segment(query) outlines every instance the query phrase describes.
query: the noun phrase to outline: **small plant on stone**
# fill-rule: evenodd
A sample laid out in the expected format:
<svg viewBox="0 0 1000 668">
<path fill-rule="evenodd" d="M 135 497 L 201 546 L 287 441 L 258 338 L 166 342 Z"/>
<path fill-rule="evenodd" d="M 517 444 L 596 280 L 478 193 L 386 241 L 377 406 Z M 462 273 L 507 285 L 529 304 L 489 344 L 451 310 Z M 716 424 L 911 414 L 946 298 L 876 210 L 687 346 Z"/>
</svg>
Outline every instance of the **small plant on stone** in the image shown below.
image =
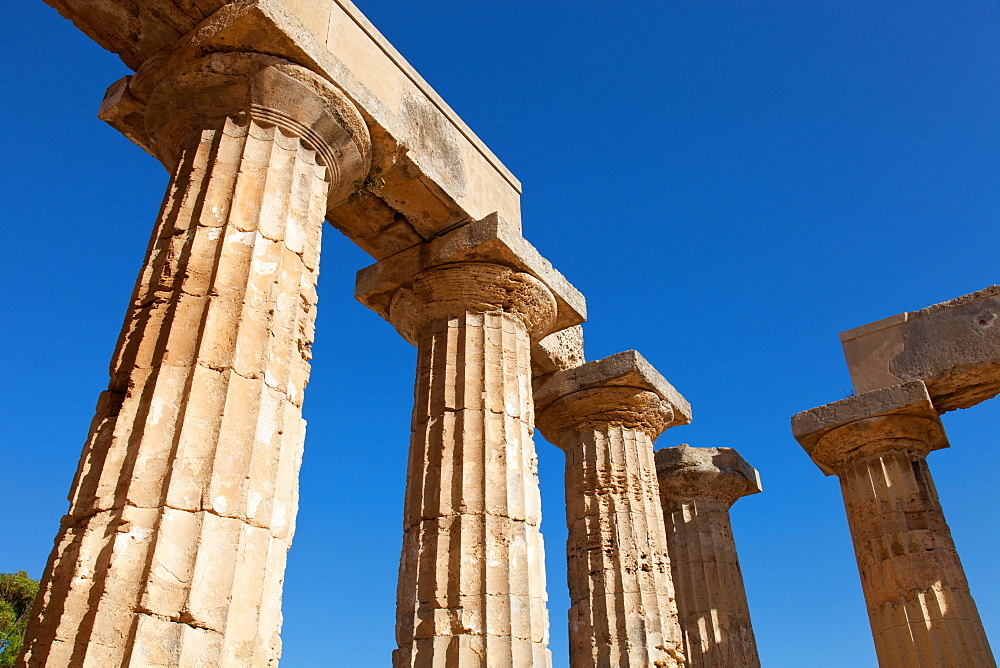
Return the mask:
<svg viewBox="0 0 1000 668">
<path fill-rule="evenodd" d="M 348 201 L 367 200 L 375 192 L 380 190 L 385 187 L 386 183 L 385 179 L 381 176 L 382 168 L 376 168 L 363 180 L 355 181 L 354 186 L 354 192 L 349 196 Z"/>
</svg>

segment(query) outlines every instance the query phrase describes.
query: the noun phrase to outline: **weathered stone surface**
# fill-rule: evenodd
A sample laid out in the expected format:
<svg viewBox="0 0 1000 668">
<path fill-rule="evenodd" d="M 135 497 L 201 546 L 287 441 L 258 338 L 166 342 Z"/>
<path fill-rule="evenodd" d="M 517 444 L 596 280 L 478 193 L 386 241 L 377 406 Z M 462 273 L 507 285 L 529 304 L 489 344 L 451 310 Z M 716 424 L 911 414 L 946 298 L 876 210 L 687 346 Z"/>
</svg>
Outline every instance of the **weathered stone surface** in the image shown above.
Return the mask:
<svg viewBox="0 0 1000 668">
<path fill-rule="evenodd" d="M 940 666 L 992 667 L 996 666 L 926 462 L 926 454 L 948 444 L 942 425 L 923 382 L 917 381 L 901 386 L 878 390 L 799 414 L 793 418 L 793 433 L 825 473 L 839 476 L 877 652 L 881 667 Z"/>
<path fill-rule="evenodd" d="M 729 509 L 739 498 L 762 491 L 759 474 L 732 448 L 698 448 L 682 445 L 655 451 L 655 460 L 678 610 L 689 665 L 707 668 L 740 668 L 760 666 L 743 580 L 733 535 Z"/>
<path fill-rule="evenodd" d="M 569 613 L 570 661 L 572 666 L 681 666 L 684 659 L 655 475 L 652 442 L 665 428 L 690 421 L 690 406 L 636 351 L 630 351 L 553 373 L 535 395 L 539 427 L 543 434 L 566 453 L 567 556 L 571 606 Z"/>
<path fill-rule="evenodd" d="M 159 0 L 152 2 L 140 0 L 46 0 L 46 2 L 104 48 L 119 55 L 124 63 L 135 71 L 149 56 L 168 46 L 190 30 L 200 21 L 229 0 Z"/>
<path fill-rule="evenodd" d="M 391 295 L 384 314 L 404 337 L 418 346 L 417 376 L 404 514 L 404 536 L 397 601 L 397 649 L 392 656 L 394 666 L 550 666 L 544 562 L 536 457 L 532 437 L 534 415 L 531 393 L 530 347 L 553 328 L 560 307 L 552 292 L 534 275 L 485 260 L 422 265 L 405 257 L 403 267 L 415 267 L 408 279 L 393 270 L 359 272 L 359 283 L 373 289 L 372 276 L 390 276 L 391 290 L 375 289 L 375 293 Z"/>
<path fill-rule="evenodd" d="M 516 228 L 494 214 L 482 220 L 463 225 L 426 243 L 398 253 L 358 272 L 355 295 L 360 302 L 391 322 L 390 305 L 397 291 L 422 271 L 449 264 L 481 262 L 506 266 L 517 272 L 528 274 L 543 282 L 556 299 L 557 311 L 550 330 L 541 333 L 541 336 L 582 323 L 586 318 L 586 304 L 583 296 L 524 239 Z"/>
<path fill-rule="evenodd" d="M 557 371 L 573 368 L 581 365 L 586 361 L 584 353 L 583 332 L 581 324 L 552 333 L 533 345 L 531 353 L 532 365 L 532 386 L 533 392 L 537 392 L 552 376 Z"/>
<path fill-rule="evenodd" d="M 696 498 L 704 496 L 716 496 L 723 500 L 731 498 L 730 506 L 740 497 L 763 492 L 759 473 L 733 448 L 695 448 L 685 444 L 679 446 L 661 449 L 655 452 L 657 471 L 660 478 L 668 476 L 670 480 L 670 498 Z M 717 476 L 732 481 L 733 495 L 725 494 L 711 484 L 711 480 Z M 684 481 L 690 478 L 690 487 L 685 487 Z"/>
<path fill-rule="evenodd" d="M 904 313 L 844 332 L 840 335 L 852 380 L 858 394 L 915 380 L 924 381 L 936 409 L 940 412 L 970 407 L 1000 393 L 1000 285 L 992 287 L 920 310 Z"/>
<path fill-rule="evenodd" d="M 671 423 L 663 428 L 690 423 L 692 414 L 689 402 L 637 351 L 631 350 L 615 354 L 596 361 L 569 368 L 551 377 L 549 381 L 535 393 L 535 403 L 540 410 L 552 402 L 569 394 L 595 387 L 632 387 L 650 391 L 656 394 L 671 407 L 672 414 Z"/>
<path fill-rule="evenodd" d="M 151 60 L 191 59 L 211 51 L 249 50 L 275 55 L 311 69 L 338 86 L 364 114 L 373 140 L 373 168 L 378 168 L 386 186 L 373 195 L 400 215 L 382 242 L 371 222 L 347 212 L 339 212 L 340 201 L 331 201 L 330 220 L 379 260 L 395 251 L 403 238 L 418 243 L 460 222 L 481 219 L 495 211 L 520 230 L 520 183 L 482 142 L 354 6 L 345 0 L 240 0 L 228 3 L 212 0 L 179 3 L 175 0 L 51 0 L 48 2 L 106 48 L 119 54 L 135 71 Z M 127 118 L 106 119 L 136 143 L 146 146 L 140 128 L 128 127 Z"/>
<path fill-rule="evenodd" d="M 585 361 L 583 331 L 581 324 L 555 332 L 545 337 L 536 343 L 532 349 L 532 366 L 534 378 L 548 377 L 554 372 L 581 366 Z"/>
<path fill-rule="evenodd" d="M 899 416 L 909 416 L 920 417 L 939 426 L 940 420 L 924 383 L 919 380 L 902 385 L 885 388 L 847 398 L 836 402 L 798 413 L 792 419 L 792 433 L 821 470 L 827 475 L 835 475 L 835 467 L 842 457 L 851 454 L 829 449 L 830 444 L 840 442 L 832 440 L 821 442 L 825 435 L 846 425 L 872 418 Z M 928 445 L 932 450 L 949 447 L 943 429 L 935 429 Z"/>
<path fill-rule="evenodd" d="M 281 583 L 297 505 L 297 477 L 303 444 L 302 393 L 308 379 L 322 220 L 337 170 L 348 183 L 366 170 L 367 140 L 357 112 L 347 125 L 338 124 L 351 109 L 335 90 L 308 70 L 272 57 L 249 54 L 214 54 L 166 75 L 153 90 L 148 118 L 154 149 L 172 164 L 173 174 L 111 365 L 109 390 L 103 393 L 70 495 L 70 506 L 44 576 L 25 643 L 24 662 L 30 666 L 214 665 L 275 666 L 280 653 Z M 254 85 L 265 81 L 266 94 Z M 342 163 L 326 163 L 335 154 Z"/>
</svg>

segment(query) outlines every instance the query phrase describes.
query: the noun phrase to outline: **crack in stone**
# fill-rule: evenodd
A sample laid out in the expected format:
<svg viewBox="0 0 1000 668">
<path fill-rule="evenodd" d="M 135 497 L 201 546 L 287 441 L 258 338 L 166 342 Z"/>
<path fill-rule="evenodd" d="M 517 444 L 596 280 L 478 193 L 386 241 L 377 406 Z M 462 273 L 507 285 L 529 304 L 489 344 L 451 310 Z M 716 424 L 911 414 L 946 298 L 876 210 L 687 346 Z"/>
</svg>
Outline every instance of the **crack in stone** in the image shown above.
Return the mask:
<svg viewBox="0 0 1000 668">
<path fill-rule="evenodd" d="M 169 616 L 154 612 L 141 606 L 137 606 L 133 608 L 133 613 L 144 615 L 172 623 L 184 625 L 192 628 L 206 631 L 220 635 L 222 635 L 221 631 L 213 628 L 204 623 L 197 620 L 187 611 L 182 611 L 178 616 Z"/>
<path fill-rule="evenodd" d="M 285 537 L 274 532 L 273 528 L 241 516 L 222 514 L 212 508 L 205 507 L 194 509 L 177 507 L 166 503 L 154 506 L 140 506 L 127 503 L 119 506 L 91 511 L 81 515 L 67 515 L 63 517 L 62 528 L 69 529 L 84 528 L 89 520 L 104 513 L 124 513 L 127 509 L 146 510 L 160 510 L 167 509 L 194 514 L 201 512 L 213 515 L 222 519 L 231 519 L 251 527 L 260 529 L 267 532 L 271 538 L 284 541 Z M 131 525 L 132 523 L 127 520 L 122 519 L 118 525 Z M 178 578 L 179 581 L 186 581 Z"/>
</svg>

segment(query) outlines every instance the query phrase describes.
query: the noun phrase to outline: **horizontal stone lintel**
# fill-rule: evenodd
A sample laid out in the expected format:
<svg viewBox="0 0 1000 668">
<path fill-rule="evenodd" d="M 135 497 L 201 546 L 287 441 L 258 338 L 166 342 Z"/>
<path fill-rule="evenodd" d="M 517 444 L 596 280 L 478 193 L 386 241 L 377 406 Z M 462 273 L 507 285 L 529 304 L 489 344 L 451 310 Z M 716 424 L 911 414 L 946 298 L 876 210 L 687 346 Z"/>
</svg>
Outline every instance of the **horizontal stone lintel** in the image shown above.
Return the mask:
<svg viewBox="0 0 1000 668">
<path fill-rule="evenodd" d="M 692 415 L 690 404 L 639 352 L 632 350 L 619 353 L 572 368 L 555 372 L 533 395 L 538 413 L 556 400 L 576 392 L 602 387 L 633 387 L 654 392 L 663 400 L 670 404 L 674 411 L 676 425 L 690 424 Z"/>
<path fill-rule="evenodd" d="M 940 418 L 923 381 L 914 381 L 903 384 L 879 389 L 801 412 L 792 417 L 791 423 L 793 435 L 809 456 L 821 438 L 828 433 L 850 423 L 870 418 L 894 415 L 910 415 L 939 422 Z M 934 450 L 949 447 L 946 437 L 942 436 L 942 440 L 932 445 Z M 826 475 L 833 474 L 824 465 L 816 462 Z"/>
<path fill-rule="evenodd" d="M 357 275 L 355 298 L 388 321 L 390 303 L 395 292 L 421 272 L 435 267 L 462 262 L 481 262 L 501 265 L 530 274 L 546 285 L 555 297 L 558 307 L 555 331 L 578 325 L 586 320 L 586 303 L 583 295 L 528 242 L 521 235 L 519 229 L 495 213 L 479 221 L 469 223 L 419 245 L 404 250 L 359 271 Z"/>
<path fill-rule="evenodd" d="M 1000 393 L 1000 285 L 991 287 L 920 310 L 899 314 L 841 333 L 840 337 L 855 390 L 860 394 L 917 380 L 923 381 L 938 412 L 970 407 Z"/>
</svg>

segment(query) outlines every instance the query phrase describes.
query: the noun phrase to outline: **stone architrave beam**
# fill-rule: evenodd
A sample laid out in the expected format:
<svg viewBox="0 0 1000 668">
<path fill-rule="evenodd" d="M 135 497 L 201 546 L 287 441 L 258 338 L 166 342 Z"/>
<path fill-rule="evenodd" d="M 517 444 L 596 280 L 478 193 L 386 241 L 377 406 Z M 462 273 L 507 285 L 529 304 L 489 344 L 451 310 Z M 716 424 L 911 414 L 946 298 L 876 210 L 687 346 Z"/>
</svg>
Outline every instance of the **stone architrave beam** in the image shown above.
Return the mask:
<svg viewBox="0 0 1000 668">
<path fill-rule="evenodd" d="M 924 381 L 936 409 L 941 412 L 970 407 L 1000 393 L 1000 285 L 992 287 L 920 310 L 904 313 L 843 332 L 840 336 L 848 366 L 856 392 L 862 394 L 916 380 Z"/>
<path fill-rule="evenodd" d="M 995 662 L 926 462 L 927 453 L 948 446 L 938 413 L 924 384 L 918 380 L 903 385 L 876 390 L 797 414 L 792 420 L 793 435 L 825 474 L 839 477 L 879 662 L 881 668 L 908 668 L 912 666 L 959 666 L 971 668 L 995 668 Z"/>
<path fill-rule="evenodd" d="M 240 50 L 267 53 L 307 67 L 339 87 L 364 116 L 372 138 L 372 177 L 386 181 L 384 187 L 366 190 L 366 196 L 332 204 L 326 218 L 377 260 L 431 238 L 452 226 L 498 213 L 516 230 L 520 230 L 520 183 L 349 0 L 238 0 L 228 3 L 211 0 L 48 0 L 57 9 L 105 47 L 117 53 L 137 72 L 153 61 L 197 58 L 207 52 Z M 141 108 L 149 94 L 128 77 L 110 88 L 100 116 L 137 144 L 149 149 Z"/>
<path fill-rule="evenodd" d="M 759 473 L 732 448 L 698 448 L 683 445 L 655 451 L 655 460 L 678 610 L 689 665 L 708 668 L 759 668 L 760 663 L 730 518 L 730 507 L 741 497 L 762 492 Z"/>
<path fill-rule="evenodd" d="M 678 622 L 653 458 L 652 441 L 667 428 L 691 422 L 690 404 L 636 351 L 628 351 L 555 373 L 534 393 L 540 431 L 565 453 L 568 580 L 571 598 L 569 614 L 570 664 L 579 668 L 606 666 L 684 666 L 681 631 Z M 567 341 L 549 341 L 553 362 L 577 357 L 556 354 Z"/>
<path fill-rule="evenodd" d="M 513 229 L 496 215 L 464 226 L 392 256 L 357 273 L 356 298 L 391 322 L 404 338 L 418 347 L 415 399 L 404 509 L 404 536 L 397 601 L 397 649 L 392 657 L 394 666 L 550 666 L 540 499 L 533 437 L 534 417 L 531 387 L 531 350 L 541 339 L 555 331 L 580 324 L 585 318 L 584 298 Z"/>
</svg>

